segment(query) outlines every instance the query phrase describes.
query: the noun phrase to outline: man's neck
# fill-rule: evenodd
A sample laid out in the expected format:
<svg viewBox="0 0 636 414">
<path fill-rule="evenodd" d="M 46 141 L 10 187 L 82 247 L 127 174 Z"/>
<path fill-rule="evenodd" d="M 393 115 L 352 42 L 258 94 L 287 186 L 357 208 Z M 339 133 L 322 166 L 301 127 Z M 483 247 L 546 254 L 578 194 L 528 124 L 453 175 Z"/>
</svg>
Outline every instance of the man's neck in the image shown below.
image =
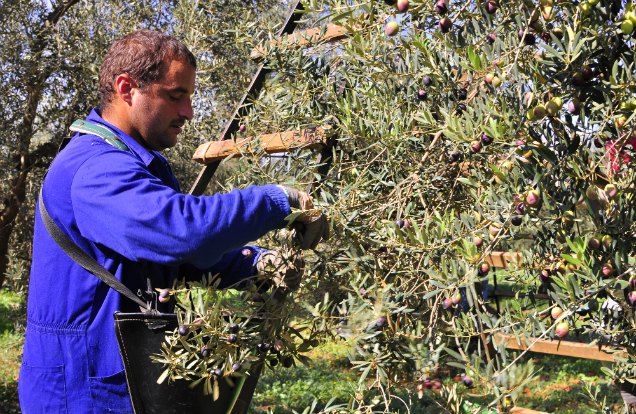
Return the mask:
<svg viewBox="0 0 636 414">
<path fill-rule="evenodd" d="M 144 148 L 149 151 L 151 150 L 146 147 L 144 140 L 141 137 L 139 133 L 135 130 L 129 122 L 127 122 L 127 117 L 123 114 L 119 113 L 116 108 L 110 107 L 106 109 L 103 109 L 101 115 L 102 119 L 112 125 L 118 128 L 132 138 L 137 142 Z"/>
</svg>

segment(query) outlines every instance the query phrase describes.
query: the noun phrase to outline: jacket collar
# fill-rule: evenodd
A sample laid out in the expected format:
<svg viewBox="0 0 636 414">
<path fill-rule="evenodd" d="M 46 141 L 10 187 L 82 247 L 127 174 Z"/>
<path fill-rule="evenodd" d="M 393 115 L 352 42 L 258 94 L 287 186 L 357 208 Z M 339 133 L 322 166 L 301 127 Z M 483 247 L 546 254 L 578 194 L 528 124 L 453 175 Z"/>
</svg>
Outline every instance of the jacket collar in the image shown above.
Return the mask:
<svg viewBox="0 0 636 414">
<path fill-rule="evenodd" d="M 148 167 L 155 158 L 155 154 L 154 151 L 150 152 L 144 148 L 134 139 L 120 129 L 105 121 L 101 116 L 101 110 L 98 108 L 94 108 L 86 119 L 86 121 L 103 126 L 111 130 L 120 140 L 126 144 L 131 151 L 141 159 L 144 164 Z"/>
</svg>

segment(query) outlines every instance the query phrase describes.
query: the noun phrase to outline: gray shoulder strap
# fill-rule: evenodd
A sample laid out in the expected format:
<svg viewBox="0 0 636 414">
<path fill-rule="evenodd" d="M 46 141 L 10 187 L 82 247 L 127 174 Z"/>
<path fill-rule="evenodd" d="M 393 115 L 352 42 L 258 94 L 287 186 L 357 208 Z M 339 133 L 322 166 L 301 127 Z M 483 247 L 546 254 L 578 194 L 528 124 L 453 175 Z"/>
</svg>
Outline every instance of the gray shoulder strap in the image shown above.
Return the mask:
<svg viewBox="0 0 636 414">
<path fill-rule="evenodd" d="M 87 271 L 94 275 L 113 289 L 121 294 L 137 303 L 142 308 L 150 310 L 150 306 L 138 297 L 105 268 L 83 250 L 66 235 L 53 220 L 46 209 L 43 201 L 42 190 L 40 190 L 39 197 L 39 205 L 41 217 L 48 232 L 57 245 L 75 262 Z"/>
</svg>

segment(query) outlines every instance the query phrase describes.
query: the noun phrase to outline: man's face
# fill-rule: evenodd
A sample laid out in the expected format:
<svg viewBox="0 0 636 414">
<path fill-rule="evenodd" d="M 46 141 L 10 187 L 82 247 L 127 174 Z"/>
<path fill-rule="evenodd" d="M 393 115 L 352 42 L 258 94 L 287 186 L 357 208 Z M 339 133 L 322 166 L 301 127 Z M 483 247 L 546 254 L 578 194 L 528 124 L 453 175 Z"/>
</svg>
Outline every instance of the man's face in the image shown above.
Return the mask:
<svg viewBox="0 0 636 414">
<path fill-rule="evenodd" d="M 131 117 L 131 125 L 141 140 L 141 144 L 148 149 L 159 151 L 176 146 L 177 138 L 186 120 L 190 120 L 193 115 L 191 100 L 195 85 L 195 70 L 186 62 L 178 60 L 171 60 L 163 63 L 162 74 L 159 80 L 151 84 L 143 91 L 136 88 L 132 94 Z"/>
</svg>

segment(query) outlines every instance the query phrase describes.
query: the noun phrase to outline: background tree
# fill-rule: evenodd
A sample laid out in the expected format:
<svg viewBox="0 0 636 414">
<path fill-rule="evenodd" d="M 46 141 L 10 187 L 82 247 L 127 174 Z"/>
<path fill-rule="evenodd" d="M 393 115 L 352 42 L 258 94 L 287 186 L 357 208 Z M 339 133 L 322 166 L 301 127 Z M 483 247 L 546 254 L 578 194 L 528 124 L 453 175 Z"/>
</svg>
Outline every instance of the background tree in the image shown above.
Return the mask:
<svg viewBox="0 0 636 414">
<path fill-rule="evenodd" d="M 159 30 L 183 40 L 198 58 L 199 64 L 195 113 L 196 117 L 183 134 L 178 147 L 167 153 L 182 184 L 187 191 L 199 169 L 190 159 L 200 140 L 215 139 L 248 85 L 255 67 L 248 59 L 250 45 L 236 39 L 261 39 L 264 28 L 281 24 L 287 12 L 287 2 L 269 0 L 247 1 L 197 1 L 97 2 L 78 0 L 36 3 L 18 0 L 10 0 L 0 3 L 0 43 L 4 49 L 0 61 L 0 107 L 2 155 L 0 169 L 2 208 L 0 215 L 0 287 L 7 272 L 17 278 L 30 261 L 34 206 L 43 175 L 56 153 L 62 138 L 69 135 L 68 127 L 75 119 L 87 116 L 91 109 L 99 106 L 97 76 L 101 62 L 111 43 L 126 34 L 141 28 Z"/>
</svg>

